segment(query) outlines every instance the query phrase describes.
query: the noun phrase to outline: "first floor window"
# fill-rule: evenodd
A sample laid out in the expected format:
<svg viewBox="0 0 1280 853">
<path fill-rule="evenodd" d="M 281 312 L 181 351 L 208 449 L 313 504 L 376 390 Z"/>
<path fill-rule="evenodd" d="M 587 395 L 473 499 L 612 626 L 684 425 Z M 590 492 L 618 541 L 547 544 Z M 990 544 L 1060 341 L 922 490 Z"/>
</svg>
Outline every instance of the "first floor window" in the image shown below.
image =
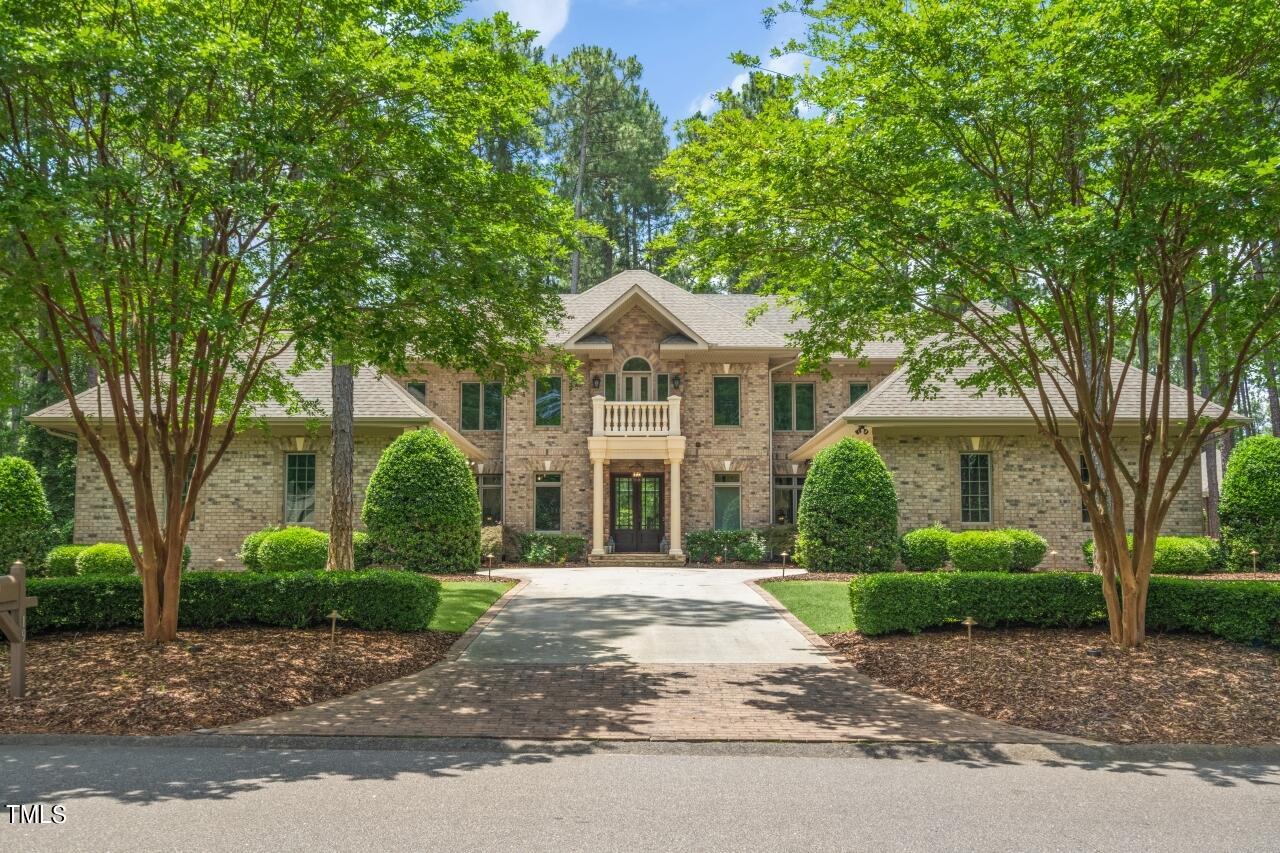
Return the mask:
<svg viewBox="0 0 1280 853">
<path fill-rule="evenodd" d="M 316 466 L 316 453 L 288 453 L 285 458 L 285 493 L 284 522 L 289 523 L 306 523 L 312 520 L 315 512 Z"/>
<path fill-rule="evenodd" d="M 562 473 L 541 473 L 535 475 L 534 504 L 534 530 L 541 532 L 559 532 L 561 524 Z"/>
<path fill-rule="evenodd" d="M 715 376 L 713 380 L 713 401 L 714 415 L 713 422 L 715 426 L 740 426 L 740 378 L 736 376 Z"/>
<path fill-rule="evenodd" d="M 427 401 L 427 386 L 425 382 L 421 381 L 410 381 L 405 383 L 406 390 L 417 400 L 425 405 Z"/>
<path fill-rule="evenodd" d="M 960 460 L 961 520 L 965 523 L 989 523 L 991 519 L 991 461 L 989 453 L 961 453 Z"/>
<path fill-rule="evenodd" d="M 714 528 L 718 530 L 741 530 L 741 490 L 740 473 L 715 473 L 714 478 Z"/>
<path fill-rule="evenodd" d="M 481 505 L 483 524 L 488 525 L 500 524 L 502 520 L 503 489 L 503 478 L 501 474 L 478 475 L 477 482 Z"/>
<path fill-rule="evenodd" d="M 805 477 L 801 476 L 780 476 L 774 478 L 774 509 L 775 515 L 774 522 L 778 524 L 795 524 Z"/>
<path fill-rule="evenodd" d="M 540 377 L 535 380 L 534 426 L 560 426 L 562 422 L 562 379 L 558 377 Z"/>
<path fill-rule="evenodd" d="M 502 430 L 503 391 L 501 383 L 462 382 L 461 387 L 461 429 L 471 431 L 483 429 L 489 431 Z"/>
<path fill-rule="evenodd" d="M 776 383 L 773 387 L 773 422 L 775 431 L 812 431 L 815 427 L 815 385 L 811 383 Z"/>
<path fill-rule="evenodd" d="M 851 382 L 849 385 L 849 402 L 851 405 L 857 401 L 869 391 L 869 384 L 864 382 Z"/>
</svg>

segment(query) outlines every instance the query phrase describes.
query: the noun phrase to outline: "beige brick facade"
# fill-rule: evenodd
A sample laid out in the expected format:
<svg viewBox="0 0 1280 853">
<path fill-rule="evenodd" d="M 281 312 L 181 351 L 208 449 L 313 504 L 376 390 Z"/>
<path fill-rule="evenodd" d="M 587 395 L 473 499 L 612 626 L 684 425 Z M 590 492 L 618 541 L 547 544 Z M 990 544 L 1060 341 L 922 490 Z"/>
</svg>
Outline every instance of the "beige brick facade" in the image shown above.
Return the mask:
<svg viewBox="0 0 1280 853">
<path fill-rule="evenodd" d="M 605 376 L 620 373 L 626 359 L 641 357 L 651 366 L 650 393 L 660 373 L 670 376 L 670 394 L 681 397 L 679 432 L 684 438 L 680 502 L 683 532 L 713 527 L 714 476 L 718 472 L 739 474 L 743 527 L 765 527 L 774 516 L 774 476 L 802 476 L 807 464 L 789 461 L 788 455 L 849 407 L 851 382 L 875 386 L 893 371 L 893 361 L 883 357 L 867 364 L 831 363 L 828 377 L 794 374 L 794 351 L 763 348 L 664 347 L 675 329 L 653 311 L 637 304 L 594 331 L 608 343 L 582 355 L 578 373 L 562 376 L 563 410 L 559 426 L 535 426 L 533 378 L 505 391 L 501 429 L 462 431 L 487 457 L 474 463 L 477 473 L 503 477 L 503 523 L 517 532 L 533 529 L 535 478 L 540 472 L 561 474 L 561 531 L 592 538 L 593 468 L 587 445 L 593 430 L 592 396 L 604 394 Z M 961 436 L 876 430 L 872 440 L 895 476 L 903 530 L 938 522 L 959 530 L 959 455 L 975 447 L 992 454 L 993 526 L 1024 526 L 1043 533 L 1065 564 L 1078 565 L 1080 542 L 1090 534 L 1066 469 L 1043 441 L 1030 435 L 973 435 L 972 427 Z M 221 557 L 232 564 L 245 534 L 282 521 L 285 453 L 300 451 L 316 453 L 316 512 L 309 524 L 323 529 L 328 523 L 328 435 L 321 424 L 308 431 L 244 433 L 237 440 L 205 488 L 189 539 L 197 566 Z M 76 542 L 119 540 L 121 531 L 96 463 L 82 447 L 78 468 Z M 399 380 L 426 382 L 428 407 L 441 419 L 461 431 L 461 386 L 480 377 L 424 364 Z M 814 383 L 814 430 L 773 430 L 773 383 Z M 612 474 L 663 473 L 663 530 L 672 516 L 671 468 L 667 460 L 610 455 L 604 470 L 604 512 L 607 536 Z M 358 501 L 381 452 L 394 439 L 397 429 L 356 427 L 356 492 Z M 740 424 L 733 426 L 714 425 L 713 384 L 717 375 L 740 378 Z M 1166 533 L 1199 533 L 1203 530 L 1199 495 L 1187 488 L 1169 517 Z"/>
</svg>

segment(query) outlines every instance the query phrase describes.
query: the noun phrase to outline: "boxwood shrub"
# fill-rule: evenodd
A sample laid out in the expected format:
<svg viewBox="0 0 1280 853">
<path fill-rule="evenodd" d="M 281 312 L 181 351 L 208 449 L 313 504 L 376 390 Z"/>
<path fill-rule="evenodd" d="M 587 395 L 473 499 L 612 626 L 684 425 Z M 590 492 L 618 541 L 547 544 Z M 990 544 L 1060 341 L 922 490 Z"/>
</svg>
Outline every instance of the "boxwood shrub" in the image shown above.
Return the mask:
<svg viewBox="0 0 1280 853">
<path fill-rule="evenodd" d="M 38 568 L 53 535 L 53 517 L 38 472 L 27 460 L 14 456 L 2 456 L 0 460 L 0 571 L 7 572 L 12 562 L 20 560 L 30 569 Z"/>
<path fill-rule="evenodd" d="M 796 562 L 811 571 L 858 572 L 893 570 L 898 555 L 898 506 L 892 478 L 883 461 L 870 443 L 847 438 L 817 453 L 811 465 L 800 499 L 797 519 Z"/>
<path fill-rule="evenodd" d="M 586 538 L 582 535 L 549 533 L 527 533 L 520 536 L 520 557 L 523 562 L 542 564 L 557 564 L 581 560 L 586 552 Z"/>
<path fill-rule="evenodd" d="M 476 483 L 464 455 L 443 434 L 431 429 L 420 429 L 400 435 L 383 453 L 371 477 L 361 515 L 379 557 L 390 565 L 423 572 L 474 572 L 481 563 L 481 510 Z"/>
<path fill-rule="evenodd" d="M 691 561 L 706 563 L 714 562 L 716 556 L 725 557 L 730 561 L 757 563 L 764 559 L 766 552 L 766 544 L 764 538 L 755 530 L 695 530 L 687 533 L 685 539 L 685 553 Z"/>
<path fill-rule="evenodd" d="M 368 568 L 374 565 L 376 561 L 376 554 L 371 541 L 367 533 L 363 531 L 354 531 L 353 536 L 353 556 L 355 568 L 360 569 Z M 328 538 L 326 534 L 326 548 L 327 550 Z"/>
<path fill-rule="evenodd" d="M 258 556 L 260 546 L 267 536 L 281 529 L 279 526 L 272 526 L 251 533 L 244 538 L 239 554 L 239 558 L 247 570 L 254 571 L 261 571 L 261 565 Z"/>
<path fill-rule="evenodd" d="M 1223 477 L 1219 509 L 1221 521 L 1222 538 L 1228 569 L 1234 571 L 1254 571 L 1255 561 L 1250 551 L 1257 550 L 1256 564 L 1259 571 L 1280 571 L 1280 437 L 1261 435 L 1244 439 L 1232 451 Z"/>
<path fill-rule="evenodd" d="M 940 525 L 934 525 L 909 531 L 901 536 L 900 549 L 901 559 L 906 568 L 915 571 L 929 571 L 941 569 L 946 563 L 948 558 L 948 543 L 953 533 Z"/>
<path fill-rule="evenodd" d="M 76 557 L 76 574 L 85 576 L 94 575 L 137 575 L 137 568 L 126 545 L 115 543 L 97 543 L 83 549 Z"/>
<path fill-rule="evenodd" d="M 1178 575 L 1202 574 L 1220 570 L 1222 566 L 1222 550 L 1218 542 L 1208 537 L 1198 536 L 1185 537 L 1179 536 L 1161 536 L 1156 539 L 1152 570 L 1153 574 Z M 1091 538 L 1082 543 L 1086 565 L 1093 565 L 1094 544 Z M 1132 534 L 1126 538 L 1132 548 Z"/>
<path fill-rule="evenodd" d="M 47 577 L 69 577 L 77 574 L 76 560 L 80 553 L 87 549 L 88 545 L 63 545 L 55 547 L 48 552 L 38 574 Z"/>
<path fill-rule="evenodd" d="M 268 572 L 303 571 L 323 570 L 327 562 L 328 535 L 321 531 L 304 527 L 286 527 L 268 534 L 260 541 L 257 551 L 257 562 L 261 571 Z"/>
<path fill-rule="evenodd" d="M 855 629 L 868 636 L 902 631 L 915 633 L 930 627 L 960 624 L 968 616 L 983 626 L 1028 625 L 1043 627 L 1073 627 L 1106 621 L 1106 608 L 1099 576 L 1089 573 L 1054 572 L 1019 574 L 993 572 L 916 574 L 898 573 L 855 578 L 849 588 Z M 1280 583 L 1265 581 L 1202 581 L 1182 578 L 1152 577 L 1147 608 L 1147 631 L 1187 631 L 1209 634 L 1232 641 L 1280 645 Z"/>
<path fill-rule="evenodd" d="M 1015 547 L 1013 538 L 998 530 L 971 530 L 953 534 L 948 541 L 948 555 L 953 566 L 957 571 L 1006 572 L 1014 569 Z"/>
<path fill-rule="evenodd" d="M 352 572 L 311 571 L 278 573 L 234 572 L 200 572 L 183 575 L 179 619 L 181 628 L 209 628 L 236 625 L 255 625 L 298 628 L 327 623 L 328 612 L 337 610 L 347 626 L 372 630 L 415 631 L 426 630 L 439 601 L 440 585 L 435 579 L 408 572 L 371 570 Z M 142 600 L 140 579 L 136 577 L 88 576 L 81 577 L 32 579 L 30 593 L 41 598 L 38 607 L 28 612 L 28 628 L 33 633 L 60 630 L 94 630 L 141 626 Z"/>
<path fill-rule="evenodd" d="M 1013 557 L 1012 568 L 1016 571 L 1027 571 L 1033 569 L 1043 561 L 1048 549 L 1048 543 L 1043 537 L 1031 530 L 1016 528 L 1005 528 L 999 531 L 1012 540 L 1013 548 Z"/>
</svg>

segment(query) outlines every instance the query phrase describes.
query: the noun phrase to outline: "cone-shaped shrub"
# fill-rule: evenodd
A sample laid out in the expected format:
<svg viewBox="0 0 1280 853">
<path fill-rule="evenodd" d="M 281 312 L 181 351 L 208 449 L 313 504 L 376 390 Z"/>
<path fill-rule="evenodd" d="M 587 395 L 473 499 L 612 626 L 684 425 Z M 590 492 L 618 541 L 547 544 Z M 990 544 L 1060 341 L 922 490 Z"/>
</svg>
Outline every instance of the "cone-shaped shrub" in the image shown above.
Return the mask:
<svg viewBox="0 0 1280 853">
<path fill-rule="evenodd" d="M 50 537 L 53 520 L 52 514 L 38 474 L 29 461 L 13 456 L 0 457 L 0 573 L 6 573 L 12 561 L 21 560 L 30 568 L 38 567 L 42 562 Z"/>
<path fill-rule="evenodd" d="M 469 572 L 479 569 L 481 554 L 481 511 L 476 484 L 463 454 L 444 435 L 430 428 L 402 434 L 385 450 L 369 482 L 362 513 L 377 564 L 427 572 Z"/>
<path fill-rule="evenodd" d="M 1252 571 L 1255 563 L 1252 551 L 1257 550 L 1256 561 L 1257 569 L 1265 571 L 1280 571 L 1280 437 L 1260 435 L 1244 439 L 1231 452 L 1223 478 L 1219 508 L 1223 543 L 1228 569 L 1234 571 Z"/>
<path fill-rule="evenodd" d="M 847 438 L 816 454 L 806 478 L 797 515 L 796 561 L 811 571 L 848 572 L 888 571 L 893 569 L 898 553 L 898 506 L 891 475 L 871 443 Z"/>
</svg>

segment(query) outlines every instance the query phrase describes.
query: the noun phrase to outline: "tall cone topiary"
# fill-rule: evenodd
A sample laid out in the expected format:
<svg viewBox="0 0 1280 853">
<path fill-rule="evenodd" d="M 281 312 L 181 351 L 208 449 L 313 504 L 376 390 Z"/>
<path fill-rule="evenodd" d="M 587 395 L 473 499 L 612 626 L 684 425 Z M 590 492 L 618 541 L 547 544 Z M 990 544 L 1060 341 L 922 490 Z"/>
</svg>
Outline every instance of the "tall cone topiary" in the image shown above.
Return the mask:
<svg viewBox="0 0 1280 853">
<path fill-rule="evenodd" d="M 1252 571 L 1255 564 L 1259 570 L 1280 571 L 1280 437 L 1260 435 L 1244 439 L 1232 451 L 1223 477 L 1219 509 L 1223 544 L 1228 569 L 1234 571 Z"/>
<path fill-rule="evenodd" d="M 400 435 L 383 453 L 371 477 L 361 515 L 369 535 L 374 562 L 422 572 L 470 572 L 479 569 L 481 557 L 481 510 L 476 483 L 464 455 L 441 433 L 431 429 L 422 429 Z"/>
<path fill-rule="evenodd" d="M 51 539 L 53 516 L 38 473 L 28 461 L 15 456 L 0 457 L 0 573 L 6 573 L 12 561 L 21 560 L 30 568 L 41 566 Z"/>
<path fill-rule="evenodd" d="M 898 555 L 898 505 L 891 475 L 874 447 L 868 442 L 847 438 L 815 455 L 805 480 L 797 516 L 796 557 L 798 563 L 815 572 L 870 572 L 892 570 Z"/>
</svg>

